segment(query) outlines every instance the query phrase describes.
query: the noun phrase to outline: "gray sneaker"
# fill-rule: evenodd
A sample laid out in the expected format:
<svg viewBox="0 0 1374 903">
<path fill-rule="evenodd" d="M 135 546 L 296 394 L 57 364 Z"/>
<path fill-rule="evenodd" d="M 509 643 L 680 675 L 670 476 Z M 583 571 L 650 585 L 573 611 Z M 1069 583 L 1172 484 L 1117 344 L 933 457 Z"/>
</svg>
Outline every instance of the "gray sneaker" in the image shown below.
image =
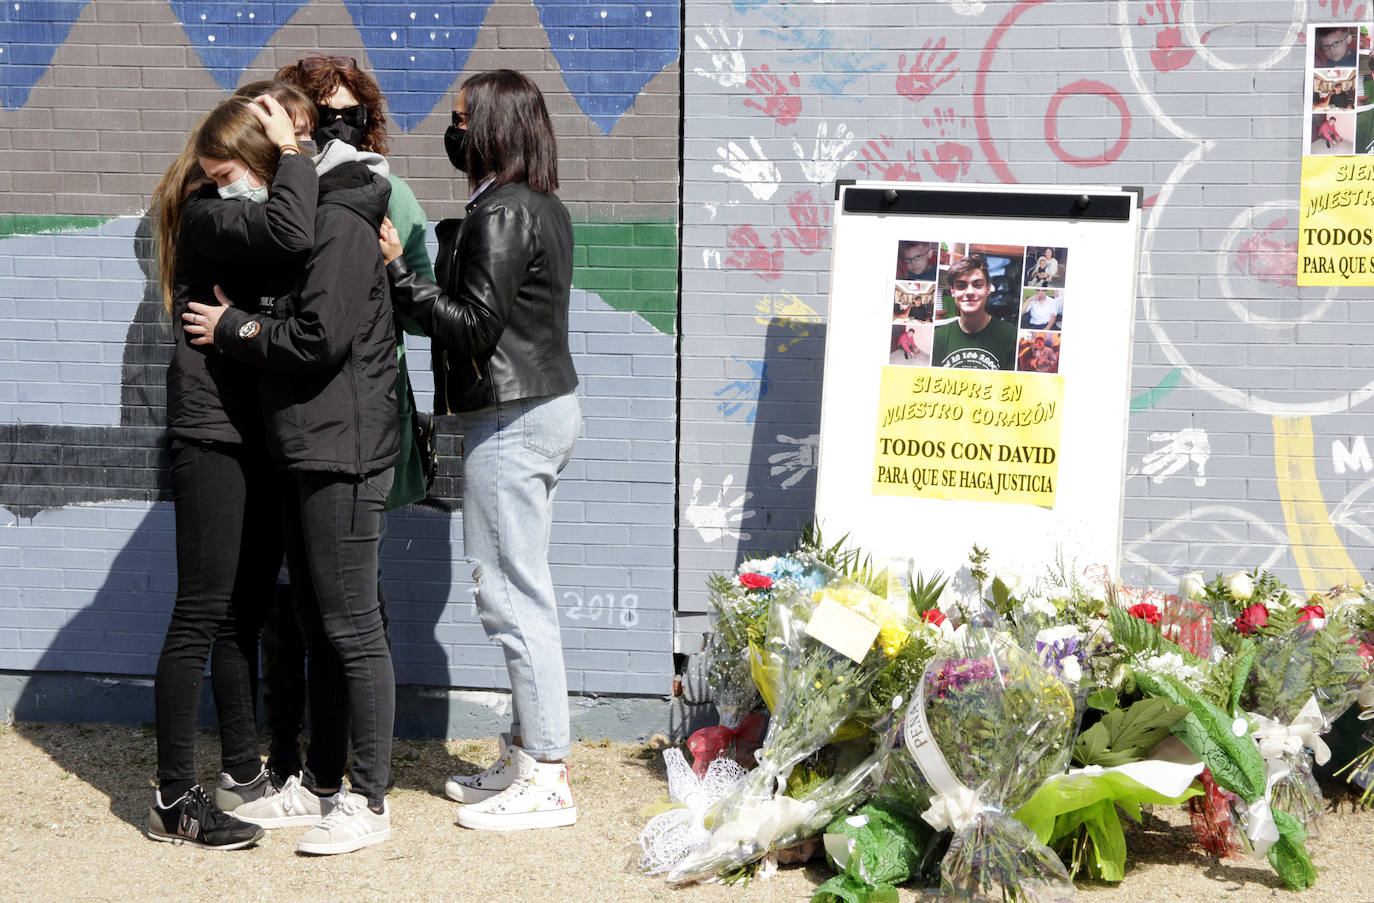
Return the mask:
<svg viewBox="0 0 1374 903">
<path fill-rule="evenodd" d="M 364 797 L 341 790 L 331 799 L 330 812 L 320 823 L 304 833 L 298 843 L 297 853 L 323 855 L 347 853 L 386 841 L 390 835 L 390 807 L 384 803 L 382 813 L 373 813 Z"/>
<path fill-rule="evenodd" d="M 301 775 L 291 775 L 276 793 L 245 803 L 234 811 L 234 816 L 244 821 L 266 828 L 276 828 L 297 825 L 318 825 L 330 811 L 334 797 L 322 798 L 301 785 Z"/>
<path fill-rule="evenodd" d="M 215 793 L 215 804 L 226 813 L 232 812 L 245 803 L 277 794 L 277 787 L 272 783 L 268 770 L 264 767 L 254 779 L 245 783 L 236 783 L 228 773 L 220 773 Z"/>
</svg>

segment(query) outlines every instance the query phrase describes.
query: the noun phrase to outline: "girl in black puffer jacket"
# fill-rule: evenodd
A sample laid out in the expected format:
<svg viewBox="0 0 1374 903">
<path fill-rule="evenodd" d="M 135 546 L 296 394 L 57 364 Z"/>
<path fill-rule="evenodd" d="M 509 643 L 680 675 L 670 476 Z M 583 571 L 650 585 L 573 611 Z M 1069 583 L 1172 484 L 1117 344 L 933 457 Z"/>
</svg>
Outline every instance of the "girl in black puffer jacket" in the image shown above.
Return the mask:
<svg viewBox="0 0 1374 903">
<path fill-rule="evenodd" d="M 400 448 L 396 398 L 397 356 L 387 281 L 376 239 L 390 196 L 383 158 L 332 140 L 318 159 L 319 195 L 314 226 L 314 246 L 297 283 L 265 313 L 229 304 L 218 288 L 219 305 L 191 303 L 183 319 L 193 345 L 213 345 L 227 357 L 256 365 L 268 452 L 288 473 L 284 518 L 294 601 L 309 650 L 311 715 L 310 786 L 291 780 L 278 795 L 239 808 L 238 815 L 268 827 L 318 821 L 297 843 L 300 853 L 345 853 L 387 840 L 390 830 L 386 801 L 395 701 L 394 674 L 376 590 L 380 520 Z M 351 793 L 341 789 L 350 741 L 352 746 Z"/>
</svg>

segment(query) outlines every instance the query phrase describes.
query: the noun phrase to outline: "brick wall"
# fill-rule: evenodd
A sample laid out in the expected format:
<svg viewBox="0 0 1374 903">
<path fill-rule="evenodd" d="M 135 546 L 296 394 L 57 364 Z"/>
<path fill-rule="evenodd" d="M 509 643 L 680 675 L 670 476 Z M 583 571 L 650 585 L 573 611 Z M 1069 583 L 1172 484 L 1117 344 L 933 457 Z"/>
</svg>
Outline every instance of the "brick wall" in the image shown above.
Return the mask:
<svg viewBox="0 0 1374 903">
<path fill-rule="evenodd" d="M 574 217 L 577 248 L 571 321 L 586 429 L 559 491 L 551 555 L 574 693 L 664 695 L 671 680 L 674 447 L 679 12 L 675 3 L 600 8 L 579 2 L 405 2 L 333 0 L 272 4 L 97 0 L 8 4 L 0 12 L 0 414 L 0 629 L 0 670 L 150 675 L 175 592 L 174 526 L 161 443 L 168 333 L 152 283 L 146 209 L 152 188 L 199 118 L 232 89 L 310 53 L 355 56 L 388 95 L 392 168 L 410 183 L 431 222 L 460 213 L 468 191 L 443 156 L 442 139 L 454 93 L 464 74 L 502 66 L 528 72 L 545 91 L 560 143 L 561 195 Z M 382 561 L 398 675 L 402 683 L 480 689 L 505 687 L 503 656 L 483 635 L 471 597 L 471 565 L 463 559 L 457 438 L 447 422 L 435 504 L 390 514 Z M 408 339 L 411 367 L 421 405 L 431 400 L 427 341 Z"/>
</svg>

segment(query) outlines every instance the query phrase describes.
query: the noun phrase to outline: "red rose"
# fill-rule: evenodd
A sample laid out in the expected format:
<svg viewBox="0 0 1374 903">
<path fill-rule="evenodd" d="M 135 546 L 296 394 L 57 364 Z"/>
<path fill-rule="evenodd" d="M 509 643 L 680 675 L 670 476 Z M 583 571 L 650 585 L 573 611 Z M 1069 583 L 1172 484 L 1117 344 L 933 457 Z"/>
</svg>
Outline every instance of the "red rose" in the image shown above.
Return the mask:
<svg viewBox="0 0 1374 903">
<path fill-rule="evenodd" d="M 1156 625 L 1160 622 L 1161 616 L 1160 612 L 1157 606 L 1149 603 L 1140 603 L 1127 608 L 1127 613 L 1135 617 L 1143 620 L 1152 625 Z"/>
<path fill-rule="evenodd" d="M 1360 642 L 1358 650 L 1358 654 L 1363 658 L 1367 660 L 1374 659 L 1374 647 L 1371 647 L 1368 643 Z"/>
<path fill-rule="evenodd" d="M 936 626 L 943 624 L 947 619 L 945 615 L 937 608 L 932 608 L 924 613 L 923 617 L 926 622 Z"/>
<path fill-rule="evenodd" d="M 1297 622 L 1300 623 L 1307 623 L 1316 618 L 1325 619 L 1325 615 L 1324 608 L 1320 605 L 1312 604 L 1301 607 Z"/>
<path fill-rule="evenodd" d="M 771 587 L 774 582 L 772 578 L 766 575 L 754 573 L 746 573 L 739 576 L 739 581 L 741 585 L 748 589 L 765 589 Z"/>
<path fill-rule="evenodd" d="M 1248 635 L 1253 633 L 1259 628 L 1266 626 L 1268 622 L 1268 610 L 1263 604 L 1257 603 L 1251 605 L 1244 609 L 1234 622 L 1235 629 L 1240 633 Z"/>
</svg>

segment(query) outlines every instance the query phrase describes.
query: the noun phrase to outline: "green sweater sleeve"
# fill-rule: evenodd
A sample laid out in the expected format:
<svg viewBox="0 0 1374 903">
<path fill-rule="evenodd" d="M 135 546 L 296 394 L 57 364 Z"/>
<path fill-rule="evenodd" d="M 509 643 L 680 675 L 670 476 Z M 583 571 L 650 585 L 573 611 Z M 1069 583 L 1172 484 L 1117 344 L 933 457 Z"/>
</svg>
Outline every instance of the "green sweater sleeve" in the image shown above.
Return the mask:
<svg viewBox="0 0 1374 903">
<path fill-rule="evenodd" d="M 426 247 L 427 220 L 412 190 L 402 179 L 393 174 L 388 174 L 392 189 L 388 214 L 400 237 L 403 249 L 402 255 L 411 269 L 433 281 L 434 275 Z M 398 313 L 397 318 L 408 334 L 423 335 L 423 331 L 413 320 Z"/>
</svg>

